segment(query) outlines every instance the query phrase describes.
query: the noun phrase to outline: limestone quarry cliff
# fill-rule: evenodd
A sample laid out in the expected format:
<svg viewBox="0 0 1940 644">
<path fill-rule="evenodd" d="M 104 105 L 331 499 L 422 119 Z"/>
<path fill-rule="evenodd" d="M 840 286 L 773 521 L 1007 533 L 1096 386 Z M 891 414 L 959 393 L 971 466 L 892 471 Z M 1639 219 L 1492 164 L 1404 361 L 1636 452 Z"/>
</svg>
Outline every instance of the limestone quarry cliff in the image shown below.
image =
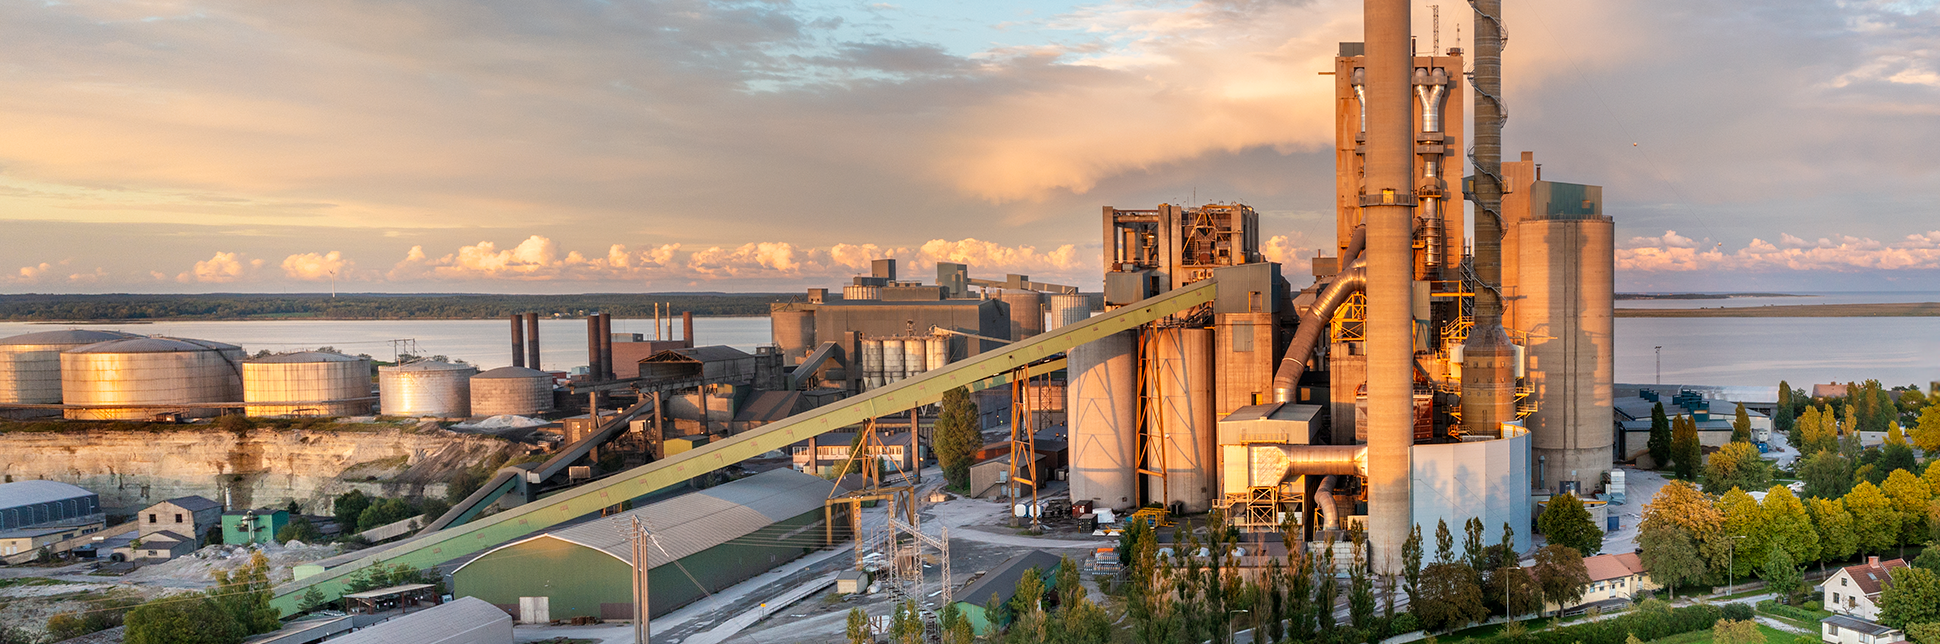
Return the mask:
<svg viewBox="0 0 1940 644">
<path fill-rule="evenodd" d="M 495 437 L 456 433 L 429 425 L 406 427 L 377 424 L 339 424 L 320 429 L 253 429 L 234 433 L 207 426 L 184 426 L 178 429 L 102 429 L 0 432 L 0 473 L 9 481 L 44 479 L 70 483 L 96 492 L 109 513 L 130 513 L 159 500 L 195 494 L 238 508 L 281 506 L 294 499 L 307 511 L 325 511 L 331 497 L 355 489 L 385 497 L 445 496 L 447 481 L 468 468 L 497 464 L 516 445 Z"/>
</svg>

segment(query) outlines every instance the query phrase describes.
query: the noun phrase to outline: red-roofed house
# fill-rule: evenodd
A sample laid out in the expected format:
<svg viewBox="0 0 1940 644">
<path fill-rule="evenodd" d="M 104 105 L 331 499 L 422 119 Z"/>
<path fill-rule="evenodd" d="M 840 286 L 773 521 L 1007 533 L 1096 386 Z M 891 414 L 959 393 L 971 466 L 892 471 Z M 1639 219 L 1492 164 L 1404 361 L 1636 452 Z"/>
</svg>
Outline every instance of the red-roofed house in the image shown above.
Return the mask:
<svg viewBox="0 0 1940 644">
<path fill-rule="evenodd" d="M 1598 555 L 1582 559 L 1590 580 L 1580 601 L 1566 608 L 1572 609 L 1600 603 L 1615 604 L 1627 603 L 1634 600 L 1638 594 L 1662 587 L 1651 581 L 1637 554 L 1632 553 Z M 1557 605 L 1549 604 L 1544 610 L 1557 610 Z"/>
<path fill-rule="evenodd" d="M 1908 565 L 1902 558 L 1881 562 L 1877 556 L 1871 556 L 1866 563 L 1842 568 L 1826 580 L 1823 585 L 1823 604 L 1826 610 L 1870 621 L 1877 621 L 1879 612 L 1877 601 L 1880 593 L 1891 580 L 1890 575 L 1891 571 Z"/>
</svg>

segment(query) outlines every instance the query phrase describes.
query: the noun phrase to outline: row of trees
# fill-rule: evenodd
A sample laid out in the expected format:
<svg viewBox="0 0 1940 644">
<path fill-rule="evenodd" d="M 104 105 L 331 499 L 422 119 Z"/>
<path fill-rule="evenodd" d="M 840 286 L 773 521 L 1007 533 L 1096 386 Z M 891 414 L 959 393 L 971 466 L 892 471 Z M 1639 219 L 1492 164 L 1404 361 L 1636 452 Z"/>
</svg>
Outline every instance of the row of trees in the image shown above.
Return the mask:
<svg viewBox="0 0 1940 644">
<path fill-rule="evenodd" d="M 671 304 L 673 310 L 710 316 L 767 315 L 772 304 L 802 297 L 798 294 L 667 293 L 663 294 L 501 295 L 438 295 L 304 294 L 282 295 L 223 294 L 133 294 L 77 295 L 53 294 L 0 295 L 0 320 L 140 320 L 163 319 L 233 319 L 263 317 L 302 317 L 336 319 L 491 319 L 524 312 L 540 312 L 543 316 L 580 317 L 589 312 L 604 312 L 626 318 L 651 318 L 656 303 Z"/>
<path fill-rule="evenodd" d="M 268 559 L 258 551 L 246 566 L 234 572 L 219 570 L 214 573 L 215 587 L 205 592 L 171 595 L 151 600 L 135 608 L 125 616 L 125 644 L 235 644 L 250 636 L 277 630 L 282 626 L 277 609 L 270 606 L 271 590 Z"/>
</svg>

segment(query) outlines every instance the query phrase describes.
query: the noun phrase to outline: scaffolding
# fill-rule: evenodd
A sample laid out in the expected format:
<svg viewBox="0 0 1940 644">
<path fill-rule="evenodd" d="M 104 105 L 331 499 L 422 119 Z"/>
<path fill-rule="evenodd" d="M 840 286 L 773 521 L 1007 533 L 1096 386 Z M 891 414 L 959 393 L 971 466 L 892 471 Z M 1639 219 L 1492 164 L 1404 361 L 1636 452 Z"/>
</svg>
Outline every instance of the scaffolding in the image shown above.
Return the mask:
<svg viewBox="0 0 1940 644">
<path fill-rule="evenodd" d="M 868 553 L 885 551 L 893 547 L 893 530 L 866 530 L 861 520 L 861 509 L 866 502 L 887 501 L 892 521 L 898 508 L 909 514 L 907 519 L 913 522 L 915 517 L 914 488 L 908 485 L 884 485 L 883 480 L 884 445 L 877 430 L 876 421 L 872 418 L 865 422 L 852 449 L 835 476 L 836 484 L 824 506 L 825 543 L 833 546 L 836 508 L 841 507 L 846 512 L 854 545 L 856 569 L 862 569 Z M 862 485 L 855 490 L 845 490 L 840 482 L 853 470 L 862 476 Z M 891 460 L 890 465 L 895 471 L 899 480 L 909 480 L 898 461 Z"/>
<path fill-rule="evenodd" d="M 1010 457 L 1008 475 L 1010 498 L 1013 503 L 1022 501 L 1022 486 L 1030 487 L 1030 505 L 1026 506 L 1032 529 L 1041 528 L 1038 503 L 1038 476 L 1035 446 L 1035 425 L 1031 411 L 1029 391 L 1031 376 L 1029 367 L 1025 365 L 1011 381 L 1011 414 L 1009 448 Z M 1019 523 L 1013 515 L 1013 525 Z"/>
</svg>

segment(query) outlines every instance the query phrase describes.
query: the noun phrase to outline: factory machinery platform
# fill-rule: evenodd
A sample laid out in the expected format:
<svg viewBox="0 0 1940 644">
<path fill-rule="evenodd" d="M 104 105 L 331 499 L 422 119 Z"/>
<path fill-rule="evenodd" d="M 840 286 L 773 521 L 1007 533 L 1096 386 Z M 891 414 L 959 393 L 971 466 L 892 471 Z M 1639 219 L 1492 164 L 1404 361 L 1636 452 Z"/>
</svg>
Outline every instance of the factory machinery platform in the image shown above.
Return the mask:
<svg viewBox="0 0 1940 644">
<path fill-rule="evenodd" d="M 388 564 L 429 568 L 566 521 L 593 513 L 783 447 L 872 419 L 940 401 L 946 391 L 959 387 L 971 387 L 1090 342 L 1213 302 L 1218 292 L 1217 279 L 1204 279 L 1130 305 L 971 357 L 883 387 L 612 476 L 489 515 L 452 522 L 441 530 L 422 534 L 388 547 L 370 549 L 365 557 L 277 587 L 272 604 L 285 615 L 294 614 L 303 594 L 313 587 L 330 600 L 340 596 L 349 577 L 380 560 Z"/>
</svg>

